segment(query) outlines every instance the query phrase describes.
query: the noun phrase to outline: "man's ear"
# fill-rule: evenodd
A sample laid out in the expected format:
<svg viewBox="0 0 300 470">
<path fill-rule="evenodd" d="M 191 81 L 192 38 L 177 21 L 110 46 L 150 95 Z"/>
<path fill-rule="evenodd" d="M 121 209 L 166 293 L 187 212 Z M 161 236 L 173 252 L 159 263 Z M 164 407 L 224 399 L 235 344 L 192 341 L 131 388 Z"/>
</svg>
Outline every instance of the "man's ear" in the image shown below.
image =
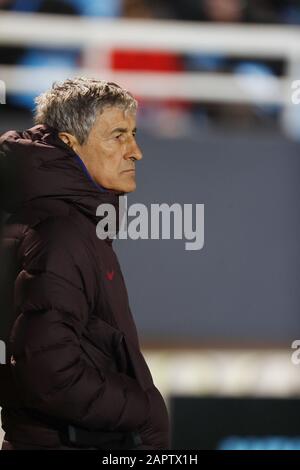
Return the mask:
<svg viewBox="0 0 300 470">
<path fill-rule="evenodd" d="M 61 132 L 57 134 L 61 140 L 75 151 L 76 151 L 77 148 L 79 144 L 75 136 L 72 135 L 66 132 Z"/>
</svg>

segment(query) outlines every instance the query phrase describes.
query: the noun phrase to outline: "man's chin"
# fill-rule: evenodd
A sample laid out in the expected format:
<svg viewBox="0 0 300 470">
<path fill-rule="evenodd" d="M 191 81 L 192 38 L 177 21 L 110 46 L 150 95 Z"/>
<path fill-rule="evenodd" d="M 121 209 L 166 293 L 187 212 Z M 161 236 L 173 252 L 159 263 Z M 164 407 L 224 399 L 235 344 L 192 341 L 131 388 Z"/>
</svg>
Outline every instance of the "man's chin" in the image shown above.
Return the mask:
<svg viewBox="0 0 300 470">
<path fill-rule="evenodd" d="M 136 189 L 136 183 L 130 183 L 125 185 L 119 186 L 112 190 L 118 194 L 124 194 L 134 192 Z"/>
<path fill-rule="evenodd" d="M 125 183 L 122 187 L 118 188 L 123 192 L 126 193 L 130 193 L 136 190 L 136 184 L 133 180 L 133 182 L 131 182 L 125 185 Z"/>
</svg>

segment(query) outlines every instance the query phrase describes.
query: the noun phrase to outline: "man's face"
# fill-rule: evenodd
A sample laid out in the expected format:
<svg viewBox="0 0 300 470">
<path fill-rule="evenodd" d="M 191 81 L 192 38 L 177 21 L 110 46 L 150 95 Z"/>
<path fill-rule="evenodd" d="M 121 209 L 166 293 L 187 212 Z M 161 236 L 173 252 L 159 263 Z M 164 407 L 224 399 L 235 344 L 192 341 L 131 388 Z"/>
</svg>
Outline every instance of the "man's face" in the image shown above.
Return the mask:
<svg viewBox="0 0 300 470">
<path fill-rule="evenodd" d="M 83 161 L 93 179 L 99 184 L 105 188 L 127 193 L 136 190 L 135 171 L 135 161 L 143 158 L 135 139 L 136 129 L 136 113 L 116 107 L 106 107 L 102 113 L 98 115 L 86 142 L 81 145 L 76 140 L 69 144 L 80 157 Z"/>
</svg>

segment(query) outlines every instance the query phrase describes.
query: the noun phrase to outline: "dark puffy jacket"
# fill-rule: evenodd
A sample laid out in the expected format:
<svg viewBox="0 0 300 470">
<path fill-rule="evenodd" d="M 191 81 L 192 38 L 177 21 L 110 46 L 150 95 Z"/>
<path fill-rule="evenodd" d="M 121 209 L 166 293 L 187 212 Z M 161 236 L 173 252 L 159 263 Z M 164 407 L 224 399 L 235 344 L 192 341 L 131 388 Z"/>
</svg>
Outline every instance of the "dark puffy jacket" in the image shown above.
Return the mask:
<svg viewBox="0 0 300 470">
<path fill-rule="evenodd" d="M 36 126 L 24 132 L 9 131 L 1 137 L 0 161 L 2 201 L 4 208 L 10 215 L 5 226 L 3 239 L 4 253 L 14 265 L 11 288 L 13 307 L 7 364 L 0 366 L 1 374 L 0 404 L 2 408 L 2 424 L 9 441 L 44 447 L 59 448 L 58 434 L 62 436 L 70 424 L 77 430 L 108 432 L 108 436 L 134 432 L 142 441 L 141 448 L 169 448 L 168 416 L 162 396 L 154 385 L 150 372 L 141 353 L 136 329 L 130 309 L 124 280 L 110 239 L 100 240 L 96 235 L 96 225 L 100 219 L 96 215 L 96 209 L 100 203 L 112 203 L 118 212 L 118 193 L 102 188 L 93 182 L 79 157 L 60 140 L 55 130 L 46 126 Z"/>
</svg>

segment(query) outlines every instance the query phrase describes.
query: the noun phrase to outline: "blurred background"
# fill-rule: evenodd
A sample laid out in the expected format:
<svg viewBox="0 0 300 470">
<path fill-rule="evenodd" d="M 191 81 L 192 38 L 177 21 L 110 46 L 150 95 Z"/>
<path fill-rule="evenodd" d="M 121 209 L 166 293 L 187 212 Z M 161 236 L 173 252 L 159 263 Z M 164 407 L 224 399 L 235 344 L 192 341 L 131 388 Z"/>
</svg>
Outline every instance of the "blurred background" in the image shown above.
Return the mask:
<svg viewBox="0 0 300 470">
<path fill-rule="evenodd" d="M 138 167 L 138 190 L 127 198 L 129 203 L 205 204 L 205 241 L 202 251 L 185 251 L 184 240 L 116 240 L 115 245 L 125 276 L 133 314 L 137 324 L 143 351 L 156 383 L 167 401 L 172 421 L 173 447 L 179 449 L 215 449 L 300 448 L 300 432 L 297 428 L 297 414 L 300 410 L 300 366 L 292 361 L 292 343 L 300 337 L 300 217 L 300 154 L 300 106 L 292 100 L 296 80 L 300 80 L 300 3 L 296 0 L 40 0 L 0 0 L 0 78 L 6 86 L 6 102 L 0 105 L 0 131 L 32 127 L 33 98 L 57 81 L 77 74 L 115 81 L 129 90 L 139 99 L 138 140 L 145 157 Z M 0 340 L 7 327 L 5 303 L 1 300 Z M 2 298 L 5 299 L 5 275 L 2 271 Z"/>
</svg>

